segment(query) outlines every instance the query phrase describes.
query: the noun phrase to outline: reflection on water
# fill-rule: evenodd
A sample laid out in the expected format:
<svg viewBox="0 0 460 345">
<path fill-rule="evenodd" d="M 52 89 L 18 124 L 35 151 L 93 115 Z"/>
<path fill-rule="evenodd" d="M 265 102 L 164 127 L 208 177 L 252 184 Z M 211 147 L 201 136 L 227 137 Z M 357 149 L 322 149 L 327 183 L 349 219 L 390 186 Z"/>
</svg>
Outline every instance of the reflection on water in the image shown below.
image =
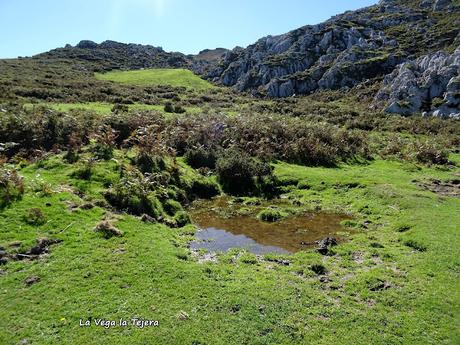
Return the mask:
<svg viewBox="0 0 460 345">
<path fill-rule="evenodd" d="M 228 199 L 221 198 L 212 201 L 202 202 L 194 206 L 190 212 L 194 223 L 201 229 L 196 233 L 197 240 L 191 243 L 191 248 L 196 249 L 203 248 L 212 251 L 222 252 L 232 248 L 243 248 L 256 254 L 273 253 L 293 253 L 313 245 L 315 241 L 328 236 L 341 237 L 336 234 L 344 229 L 340 225 L 341 220 L 350 219 L 350 216 L 328 213 L 309 213 L 291 216 L 274 223 L 269 223 L 261 221 L 256 218 L 257 208 L 251 214 L 242 215 L 234 212 L 235 204 L 228 203 Z"/>
</svg>

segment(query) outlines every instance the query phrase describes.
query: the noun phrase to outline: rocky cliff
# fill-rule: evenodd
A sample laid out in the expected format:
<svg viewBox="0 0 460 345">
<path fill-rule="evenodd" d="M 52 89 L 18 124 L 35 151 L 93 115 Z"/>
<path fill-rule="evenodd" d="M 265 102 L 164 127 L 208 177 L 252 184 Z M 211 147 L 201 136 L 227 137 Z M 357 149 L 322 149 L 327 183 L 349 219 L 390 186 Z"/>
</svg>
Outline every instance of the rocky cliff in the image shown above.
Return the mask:
<svg viewBox="0 0 460 345">
<path fill-rule="evenodd" d="M 324 23 L 300 28 L 279 36 L 268 36 L 245 48 L 238 47 L 226 53 L 223 58 L 205 71 L 204 77 L 217 83 L 235 88 L 240 91 L 248 91 L 252 94 L 273 97 L 285 97 L 297 94 L 307 94 L 320 89 L 338 89 L 346 87 L 352 87 L 365 80 L 381 77 L 392 72 L 399 64 L 438 49 L 446 49 L 451 50 L 459 43 L 460 11 L 459 1 L 443 0 L 425 0 L 415 1 L 385 0 L 374 6 L 336 16 Z"/>
</svg>

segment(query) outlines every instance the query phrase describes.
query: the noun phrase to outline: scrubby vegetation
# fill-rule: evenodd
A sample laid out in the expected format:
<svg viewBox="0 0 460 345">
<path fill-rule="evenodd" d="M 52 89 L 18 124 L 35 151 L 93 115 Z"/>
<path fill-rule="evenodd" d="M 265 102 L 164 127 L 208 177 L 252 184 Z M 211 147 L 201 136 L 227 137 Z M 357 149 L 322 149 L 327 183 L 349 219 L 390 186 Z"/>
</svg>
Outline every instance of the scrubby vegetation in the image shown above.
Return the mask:
<svg viewBox="0 0 460 345">
<path fill-rule="evenodd" d="M 21 198 L 24 192 L 24 187 L 23 178 L 18 174 L 16 170 L 4 168 L 0 167 L 0 208 L 3 208 L 8 205 L 12 202 Z"/>
</svg>

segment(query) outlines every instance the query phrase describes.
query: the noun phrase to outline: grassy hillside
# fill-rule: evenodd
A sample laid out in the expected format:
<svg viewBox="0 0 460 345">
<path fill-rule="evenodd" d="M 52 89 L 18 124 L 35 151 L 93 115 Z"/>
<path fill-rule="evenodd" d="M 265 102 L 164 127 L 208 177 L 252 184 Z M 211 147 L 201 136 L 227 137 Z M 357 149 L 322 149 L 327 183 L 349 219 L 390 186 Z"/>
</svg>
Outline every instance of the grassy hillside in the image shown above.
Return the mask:
<svg viewBox="0 0 460 345">
<path fill-rule="evenodd" d="M 105 73 L 96 73 L 96 77 L 97 79 L 132 85 L 144 86 L 167 85 L 175 87 L 184 87 L 196 90 L 206 90 L 212 88 L 213 85 L 197 76 L 189 70 L 181 69 L 148 69 L 146 70 L 120 71 L 113 71 Z"/>
</svg>

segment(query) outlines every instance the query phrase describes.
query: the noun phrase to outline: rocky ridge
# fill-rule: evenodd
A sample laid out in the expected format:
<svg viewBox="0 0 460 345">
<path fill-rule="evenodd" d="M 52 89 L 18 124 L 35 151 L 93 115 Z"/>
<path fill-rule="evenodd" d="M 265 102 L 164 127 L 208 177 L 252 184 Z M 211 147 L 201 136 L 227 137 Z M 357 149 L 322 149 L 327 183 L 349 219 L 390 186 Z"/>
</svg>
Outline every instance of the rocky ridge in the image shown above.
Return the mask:
<svg viewBox="0 0 460 345">
<path fill-rule="evenodd" d="M 363 81 L 388 74 L 399 64 L 413 57 L 415 51 L 409 47 L 404 47 L 398 39 L 398 30 L 409 29 L 425 35 L 435 23 L 439 11 L 448 11 L 450 15 L 459 17 L 459 7 L 456 1 L 442 0 L 424 0 L 413 6 L 409 6 L 398 0 L 385 0 L 376 5 L 356 11 L 350 11 L 332 18 L 324 23 L 300 28 L 283 35 L 265 37 L 244 49 L 238 47 L 227 53 L 220 62 L 205 74 L 206 78 L 220 84 L 233 87 L 240 91 L 249 91 L 253 94 L 271 97 L 286 97 L 298 94 L 306 94 L 323 89 L 337 89 L 354 86 Z M 458 38 L 458 26 L 455 37 L 450 33 L 444 37 L 448 39 L 443 45 L 448 45 Z M 427 42 L 426 50 L 436 46 L 437 42 Z"/>
<path fill-rule="evenodd" d="M 132 43 L 127 44 L 108 40 L 99 44 L 89 40 L 82 40 L 75 46 L 68 44 L 63 48 L 58 48 L 45 53 L 34 56 L 37 59 L 69 59 L 82 61 L 91 69 L 95 71 L 99 71 L 115 69 L 130 69 L 153 68 L 188 68 L 191 64 L 191 59 L 182 53 L 172 52 L 166 52 L 160 47 L 156 47 L 149 45 L 134 44 Z"/>
<path fill-rule="evenodd" d="M 307 94 L 320 90 L 352 88 L 364 82 L 378 82 L 385 77 L 383 88 L 376 98 L 376 103 L 389 112 L 404 114 L 423 111 L 436 116 L 451 117 L 458 113 L 458 104 L 455 97 L 458 92 L 458 83 L 454 77 L 458 75 L 456 52 L 448 56 L 460 43 L 460 2 L 449 0 L 382 0 L 376 5 L 338 15 L 321 24 L 303 27 L 282 35 L 264 37 L 246 48 L 237 47 L 226 53 L 217 63 L 195 71 L 211 81 L 259 96 L 276 97 L 287 97 L 300 94 Z M 405 98 L 405 89 L 410 83 L 419 85 L 418 90 L 409 104 L 396 105 Z M 430 86 L 418 79 L 424 73 L 429 74 Z M 407 70 L 408 65 L 416 68 L 412 77 Z M 435 82 L 436 75 L 443 80 Z M 441 105 L 439 98 L 445 99 Z M 427 86 L 432 91 L 426 91 Z M 420 68 L 414 66 L 421 64 Z"/>
</svg>

